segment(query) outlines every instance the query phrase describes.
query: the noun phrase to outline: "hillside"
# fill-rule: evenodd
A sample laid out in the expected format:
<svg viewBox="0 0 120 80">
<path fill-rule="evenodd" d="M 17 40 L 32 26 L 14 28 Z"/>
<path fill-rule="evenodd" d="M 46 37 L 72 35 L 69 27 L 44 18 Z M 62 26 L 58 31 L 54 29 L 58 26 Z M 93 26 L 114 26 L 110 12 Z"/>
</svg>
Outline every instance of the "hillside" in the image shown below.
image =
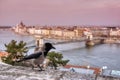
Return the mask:
<svg viewBox="0 0 120 80">
<path fill-rule="evenodd" d="M 0 62 L 0 80 L 94 80 L 94 77 L 89 75 L 85 75 L 73 72 L 66 71 L 62 71 L 58 70 L 48 69 L 44 71 L 38 71 L 37 67 L 35 70 L 33 70 L 29 67 L 13 66 Z"/>
</svg>

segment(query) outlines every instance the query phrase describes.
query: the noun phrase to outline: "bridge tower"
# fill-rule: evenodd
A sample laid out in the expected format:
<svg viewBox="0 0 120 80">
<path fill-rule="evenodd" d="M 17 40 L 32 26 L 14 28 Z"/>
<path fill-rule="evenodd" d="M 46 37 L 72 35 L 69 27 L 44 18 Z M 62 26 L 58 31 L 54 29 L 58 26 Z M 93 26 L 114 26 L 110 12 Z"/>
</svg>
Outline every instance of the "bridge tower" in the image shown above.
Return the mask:
<svg viewBox="0 0 120 80">
<path fill-rule="evenodd" d="M 93 35 L 91 34 L 87 34 L 86 36 L 87 40 L 93 40 Z"/>
<path fill-rule="evenodd" d="M 87 34 L 86 37 L 87 38 L 86 42 L 86 46 L 93 46 L 94 45 L 93 38 L 92 32 L 91 34 Z"/>
<path fill-rule="evenodd" d="M 35 51 L 40 50 L 42 49 L 44 42 L 44 40 L 42 36 L 40 35 L 34 35 L 35 39 L 35 43 L 37 47 L 36 46 Z"/>
</svg>

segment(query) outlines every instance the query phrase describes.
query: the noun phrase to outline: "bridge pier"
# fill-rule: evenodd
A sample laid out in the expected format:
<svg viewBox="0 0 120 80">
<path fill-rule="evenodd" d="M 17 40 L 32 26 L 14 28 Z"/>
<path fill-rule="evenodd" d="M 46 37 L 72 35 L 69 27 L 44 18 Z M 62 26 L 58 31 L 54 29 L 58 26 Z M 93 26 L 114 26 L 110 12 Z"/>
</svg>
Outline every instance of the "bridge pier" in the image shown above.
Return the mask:
<svg viewBox="0 0 120 80">
<path fill-rule="evenodd" d="M 89 35 L 87 35 L 87 39 L 85 44 L 87 45 L 85 46 L 93 46 L 99 44 L 103 44 L 105 40 L 106 39 L 101 38 L 97 38 L 93 39 L 93 35 L 91 34 Z"/>
<path fill-rule="evenodd" d="M 92 46 L 100 44 L 104 44 L 105 39 L 98 39 L 100 40 L 96 40 L 86 41 L 86 46 Z"/>
<path fill-rule="evenodd" d="M 86 46 L 94 46 L 95 45 L 93 41 L 91 40 L 87 40 L 86 42 Z"/>
</svg>

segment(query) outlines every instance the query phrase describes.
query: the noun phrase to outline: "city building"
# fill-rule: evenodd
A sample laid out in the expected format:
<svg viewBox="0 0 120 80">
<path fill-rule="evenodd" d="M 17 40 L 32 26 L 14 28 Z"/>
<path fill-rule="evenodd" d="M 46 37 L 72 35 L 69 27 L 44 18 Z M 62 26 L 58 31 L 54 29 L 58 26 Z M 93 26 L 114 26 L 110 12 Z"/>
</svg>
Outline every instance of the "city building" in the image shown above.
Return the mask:
<svg viewBox="0 0 120 80">
<path fill-rule="evenodd" d="M 17 33 L 22 33 L 20 34 L 27 32 L 27 27 L 22 23 L 24 22 L 20 22 L 20 24 L 18 24 L 12 29 Z"/>
<path fill-rule="evenodd" d="M 111 29 L 109 33 L 109 37 L 110 36 L 114 37 L 112 36 L 116 37 L 115 36 L 117 37 L 120 36 L 120 29 L 116 29 L 116 30 Z"/>
</svg>

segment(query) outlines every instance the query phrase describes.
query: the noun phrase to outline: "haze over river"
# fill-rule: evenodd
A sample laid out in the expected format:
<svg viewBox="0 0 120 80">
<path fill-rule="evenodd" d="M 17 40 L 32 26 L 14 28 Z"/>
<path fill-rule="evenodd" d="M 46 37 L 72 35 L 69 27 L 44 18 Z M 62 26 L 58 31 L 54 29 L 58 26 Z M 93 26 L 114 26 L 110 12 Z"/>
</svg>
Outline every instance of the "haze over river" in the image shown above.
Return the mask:
<svg viewBox="0 0 120 80">
<path fill-rule="evenodd" d="M 120 44 L 102 44 L 94 46 L 95 47 L 87 48 L 85 47 L 84 42 L 73 42 L 75 43 L 71 43 L 61 44 L 55 45 L 56 49 L 55 51 L 58 51 L 62 53 L 64 57 L 64 59 L 68 59 L 70 60 L 69 64 L 80 65 L 85 65 L 85 66 L 89 65 L 95 67 L 99 67 L 101 68 L 102 66 L 106 66 L 109 68 L 107 69 L 116 70 L 120 70 Z M 30 36 L 24 36 L 13 33 L 15 32 L 9 31 L 4 31 L 0 30 L 0 50 L 5 50 L 4 44 L 6 43 L 6 44 L 10 42 L 10 41 L 14 39 L 15 40 L 19 41 L 22 40 L 28 43 L 30 42 L 32 43 L 27 46 L 33 45 L 35 44 L 34 39 L 34 37 Z M 28 51 L 28 55 L 29 54 L 34 52 L 34 48 Z"/>
</svg>

